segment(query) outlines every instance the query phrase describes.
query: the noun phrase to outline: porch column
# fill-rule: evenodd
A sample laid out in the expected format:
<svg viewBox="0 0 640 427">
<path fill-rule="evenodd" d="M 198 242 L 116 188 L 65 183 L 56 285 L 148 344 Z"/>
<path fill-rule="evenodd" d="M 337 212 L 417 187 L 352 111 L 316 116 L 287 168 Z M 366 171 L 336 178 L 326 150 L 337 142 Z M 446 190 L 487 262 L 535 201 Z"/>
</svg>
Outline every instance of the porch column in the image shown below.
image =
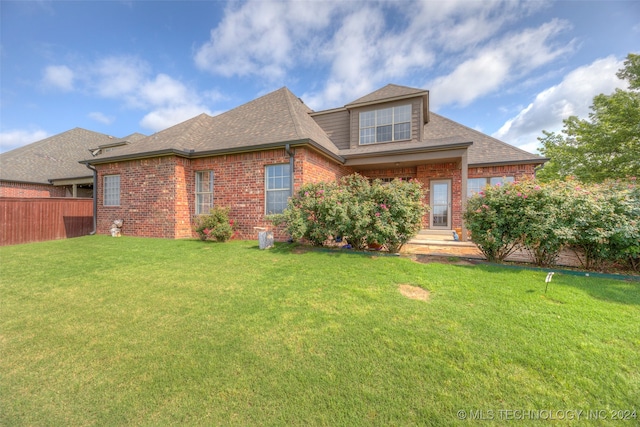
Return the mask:
<svg viewBox="0 0 640 427">
<path fill-rule="evenodd" d="M 466 207 L 467 199 L 467 192 L 468 170 L 468 150 L 465 149 L 461 157 L 461 181 L 461 191 L 462 209 L 461 216 L 464 211 Z M 467 241 L 467 232 L 465 222 L 462 217 L 462 232 L 461 241 Z"/>
<path fill-rule="evenodd" d="M 77 196 L 77 184 L 73 184 L 72 187 L 72 197 L 76 198 Z"/>
</svg>

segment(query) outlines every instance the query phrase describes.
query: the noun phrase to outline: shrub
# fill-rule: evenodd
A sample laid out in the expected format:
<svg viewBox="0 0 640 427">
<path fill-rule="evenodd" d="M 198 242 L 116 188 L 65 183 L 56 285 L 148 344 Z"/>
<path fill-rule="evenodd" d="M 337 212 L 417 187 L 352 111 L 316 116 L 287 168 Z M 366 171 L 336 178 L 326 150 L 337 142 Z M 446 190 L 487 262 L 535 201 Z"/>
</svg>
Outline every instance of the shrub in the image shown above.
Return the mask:
<svg viewBox="0 0 640 427">
<path fill-rule="evenodd" d="M 304 185 L 290 201 L 288 207 L 282 215 L 270 217 L 275 224 L 285 224 L 288 232 L 294 240 L 305 239 L 313 245 L 323 245 L 332 237 L 344 237 L 356 249 L 362 249 L 375 243 L 387 246 L 390 251 L 399 251 L 402 246 L 419 231 L 425 208 L 422 203 L 422 190 L 419 182 L 395 180 L 386 186 L 380 180 L 370 183 L 365 177 L 355 174 L 344 177 L 337 183 L 320 183 Z"/>
<path fill-rule="evenodd" d="M 620 262 L 633 269 L 637 269 L 640 262 L 640 233 L 638 229 L 638 220 L 640 213 L 640 192 L 634 179 L 627 181 L 607 181 L 601 184 L 595 184 L 584 186 L 574 181 L 569 181 L 566 185 L 573 186 L 573 195 L 571 199 L 570 212 L 574 220 L 573 224 L 574 234 L 570 242 L 583 266 L 588 269 L 602 269 L 607 263 Z"/>
<path fill-rule="evenodd" d="M 224 242 L 230 239 L 233 234 L 232 222 L 229 218 L 229 208 L 215 207 L 210 210 L 209 213 L 197 216 L 194 221 L 195 225 L 194 228 L 201 240 L 211 240 L 220 242 Z"/>
<path fill-rule="evenodd" d="M 472 241 L 476 243 L 487 259 L 492 262 L 501 262 L 522 244 L 526 233 L 525 225 L 525 207 L 529 195 L 513 183 L 506 183 L 503 185 L 487 186 L 484 190 L 469 199 L 463 217 L 470 232 Z"/>
<path fill-rule="evenodd" d="M 573 235 L 572 223 L 573 219 L 566 207 L 567 200 L 571 197 L 564 190 L 553 185 L 539 184 L 532 180 L 526 180 L 516 184 L 517 192 L 528 195 L 524 204 L 524 213 L 523 220 L 526 227 L 522 242 L 523 247 L 527 250 L 533 259 L 535 264 L 541 266 L 547 266 L 554 265 L 560 253 L 568 244 Z"/>
<path fill-rule="evenodd" d="M 634 178 L 627 182 L 616 181 L 617 193 L 621 196 L 617 199 L 618 205 L 618 209 L 624 218 L 618 226 L 611 239 L 612 253 L 613 258 L 624 265 L 628 268 L 635 271 L 640 271 L 640 187 Z"/>
<path fill-rule="evenodd" d="M 422 204 L 423 194 L 421 184 L 417 181 L 404 181 L 396 179 L 384 186 L 380 181 L 375 181 L 371 189 L 374 206 L 374 237 L 379 242 L 385 244 L 389 252 L 399 252 L 403 245 L 420 231 L 422 224 L 422 218 L 429 209 Z"/>
<path fill-rule="evenodd" d="M 294 240 L 305 239 L 313 245 L 323 245 L 327 238 L 335 233 L 335 216 L 341 217 L 341 212 L 335 207 L 335 203 L 327 201 L 327 197 L 334 199 L 336 187 L 335 183 L 316 183 L 314 184 L 305 184 L 294 197 L 289 200 L 287 209 L 281 215 L 271 215 L 270 218 L 274 225 L 285 225 L 287 231 Z"/>
<path fill-rule="evenodd" d="M 640 191 L 634 179 L 627 181 L 611 181 L 600 184 L 585 185 L 570 179 L 566 181 L 554 181 L 542 185 L 530 180 L 485 188 L 483 192 L 469 199 L 464 215 L 467 227 L 471 232 L 472 239 L 479 247 L 488 260 L 500 262 L 521 245 L 528 250 L 537 265 L 553 265 L 562 248 L 571 247 L 585 269 L 600 269 L 609 263 L 617 262 L 637 271 L 640 266 Z"/>
</svg>

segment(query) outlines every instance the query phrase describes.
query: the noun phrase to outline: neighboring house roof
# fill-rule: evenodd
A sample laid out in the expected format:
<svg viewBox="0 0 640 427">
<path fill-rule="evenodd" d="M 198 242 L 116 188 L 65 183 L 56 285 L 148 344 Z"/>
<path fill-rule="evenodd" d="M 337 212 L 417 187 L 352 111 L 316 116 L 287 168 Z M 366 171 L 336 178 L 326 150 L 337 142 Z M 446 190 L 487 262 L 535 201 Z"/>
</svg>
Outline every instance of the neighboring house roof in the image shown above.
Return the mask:
<svg viewBox="0 0 640 427">
<path fill-rule="evenodd" d="M 108 144 L 114 141 L 114 137 L 80 128 L 76 128 L 13 150 L 0 154 L 0 180 L 7 181 L 49 184 L 50 180 L 92 177 L 93 173 L 84 165 L 77 163 L 90 154 L 88 150 L 102 144 Z"/>
<path fill-rule="evenodd" d="M 310 115 L 312 111 L 287 88 L 284 87 L 215 117 L 203 114 L 152 135 L 114 152 L 104 153 L 86 161 L 91 164 L 142 156 L 154 156 L 173 153 L 188 156 L 198 156 L 226 152 L 266 148 L 273 144 L 283 145 L 284 143 L 309 142 L 328 153 L 337 156 L 338 150 L 326 134 Z"/>
</svg>

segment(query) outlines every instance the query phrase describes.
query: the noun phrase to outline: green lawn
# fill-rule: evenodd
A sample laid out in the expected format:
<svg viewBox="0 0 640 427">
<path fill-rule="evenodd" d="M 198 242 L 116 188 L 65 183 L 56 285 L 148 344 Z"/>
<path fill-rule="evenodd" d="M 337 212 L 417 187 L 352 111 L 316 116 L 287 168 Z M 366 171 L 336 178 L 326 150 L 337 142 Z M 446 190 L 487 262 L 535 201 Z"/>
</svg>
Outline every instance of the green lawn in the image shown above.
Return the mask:
<svg viewBox="0 0 640 427">
<path fill-rule="evenodd" d="M 556 274 L 545 295 L 545 273 L 495 267 L 416 263 L 408 259 L 341 252 L 308 251 L 286 244 L 261 252 L 255 242 L 209 243 L 205 242 L 92 236 L 74 239 L 0 248 L 0 425 L 347 425 L 470 425 L 470 418 L 494 418 L 480 423 L 492 426 L 519 417 L 567 417 L 561 425 L 638 425 L 640 417 L 621 423 L 610 419 L 620 411 L 640 411 L 640 283 Z M 431 291 L 430 301 L 409 300 L 398 291 L 399 284 L 418 286 Z"/>
</svg>

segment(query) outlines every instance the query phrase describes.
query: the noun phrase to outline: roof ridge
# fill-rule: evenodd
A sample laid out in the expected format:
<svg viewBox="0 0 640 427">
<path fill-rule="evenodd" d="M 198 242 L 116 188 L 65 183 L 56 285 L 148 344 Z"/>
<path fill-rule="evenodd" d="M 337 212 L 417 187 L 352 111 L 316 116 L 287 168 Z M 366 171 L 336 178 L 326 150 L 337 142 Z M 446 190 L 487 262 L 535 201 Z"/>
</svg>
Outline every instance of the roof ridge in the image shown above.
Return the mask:
<svg viewBox="0 0 640 427">
<path fill-rule="evenodd" d="M 532 156 L 539 156 L 542 160 L 543 157 L 537 154 L 529 152 L 516 146 L 479 131 L 442 115 L 432 112 L 429 113 L 436 116 L 440 118 L 455 124 L 456 125 L 464 128 L 476 134 L 480 134 L 484 137 L 487 137 L 491 139 L 496 142 L 506 146 L 509 148 L 517 150 L 525 154 Z"/>
<path fill-rule="evenodd" d="M 180 145 L 184 146 L 185 142 L 193 129 L 203 118 L 207 119 L 212 117 L 203 112 L 184 121 L 175 124 L 158 132 L 145 137 L 140 140 L 150 139 L 152 140 L 156 138 L 158 134 L 165 134 L 175 130 L 179 128 L 183 129 L 178 135 L 175 139 L 174 147 L 178 147 Z"/>
<path fill-rule="evenodd" d="M 284 87 L 279 90 L 282 90 L 285 96 L 285 100 L 288 108 L 289 114 L 294 126 L 297 137 L 302 137 L 302 125 L 299 120 L 298 116 L 294 110 L 295 108 L 293 104 L 292 96 L 299 100 L 285 85 Z"/>
</svg>

